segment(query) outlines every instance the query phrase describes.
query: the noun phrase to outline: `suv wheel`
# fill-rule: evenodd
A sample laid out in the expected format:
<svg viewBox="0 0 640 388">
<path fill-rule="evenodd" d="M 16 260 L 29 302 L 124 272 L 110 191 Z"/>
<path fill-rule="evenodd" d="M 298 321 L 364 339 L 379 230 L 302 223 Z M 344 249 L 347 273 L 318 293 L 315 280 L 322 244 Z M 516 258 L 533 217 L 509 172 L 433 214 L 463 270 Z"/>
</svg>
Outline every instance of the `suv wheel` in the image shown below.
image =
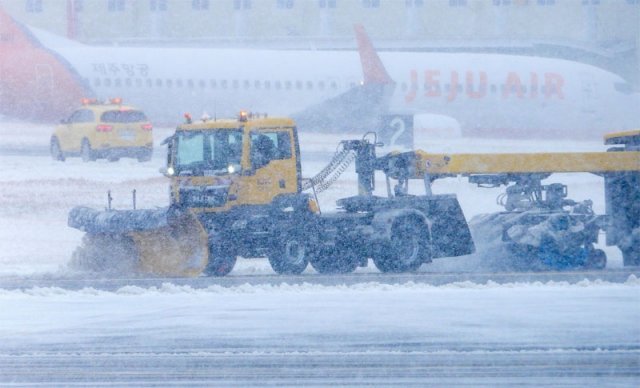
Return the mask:
<svg viewBox="0 0 640 388">
<path fill-rule="evenodd" d="M 52 137 L 50 144 L 50 152 L 53 159 L 53 160 L 58 161 L 65 161 L 65 157 L 62 151 L 58 140 L 56 137 Z"/>
<path fill-rule="evenodd" d="M 81 157 L 83 161 L 83 162 L 87 162 L 95 160 L 95 157 L 90 144 L 88 140 L 87 139 L 83 139 L 81 146 Z"/>
<path fill-rule="evenodd" d="M 152 151 L 150 150 L 144 149 L 146 150 L 141 151 L 137 154 L 137 158 L 138 162 L 147 162 L 151 160 L 152 156 Z"/>
</svg>

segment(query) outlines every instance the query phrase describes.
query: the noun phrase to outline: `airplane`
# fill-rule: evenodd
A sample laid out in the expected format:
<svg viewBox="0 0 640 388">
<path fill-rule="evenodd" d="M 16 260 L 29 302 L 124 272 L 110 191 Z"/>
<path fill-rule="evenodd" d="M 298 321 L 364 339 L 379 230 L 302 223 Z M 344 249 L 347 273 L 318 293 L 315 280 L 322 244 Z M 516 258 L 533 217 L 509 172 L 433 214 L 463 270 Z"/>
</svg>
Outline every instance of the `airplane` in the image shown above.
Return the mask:
<svg viewBox="0 0 640 388">
<path fill-rule="evenodd" d="M 567 60 L 502 54 L 411 52 L 377 52 L 361 25 L 355 27 L 358 51 L 225 49 L 182 47 L 130 47 L 86 45 L 19 23 L 0 8 L 0 115 L 26 119 L 56 121 L 67 116 L 83 98 L 117 97 L 144 110 L 153 122 L 174 124 L 184 112 L 201 112 L 213 117 L 229 117 L 244 109 L 271 115 L 290 115 L 296 118 L 301 129 L 349 130 L 374 125 L 382 128 L 388 142 L 411 143 L 414 137 L 435 135 L 507 138 L 568 138 L 600 140 L 603 133 L 640 127 L 640 96 L 621 77 L 597 67 Z"/>
</svg>

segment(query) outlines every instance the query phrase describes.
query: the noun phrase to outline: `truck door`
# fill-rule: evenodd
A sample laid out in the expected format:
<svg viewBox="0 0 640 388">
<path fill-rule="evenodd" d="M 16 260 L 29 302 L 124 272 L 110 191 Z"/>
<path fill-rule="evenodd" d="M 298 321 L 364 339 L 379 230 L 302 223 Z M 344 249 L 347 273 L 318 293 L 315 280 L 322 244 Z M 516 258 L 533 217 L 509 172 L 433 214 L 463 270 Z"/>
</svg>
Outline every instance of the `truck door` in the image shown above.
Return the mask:
<svg viewBox="0 0 640 388">
<path fill-rule="evenodd" d="M 254 173 L 251 186 L 253 186 L 253 194 L 248 193 L 247 198 L 252 197 L 249 201 L 253 204 L 266 204 L 271 202 L 276 195 L 297 192 L 297 167 L 293 145 L 291 128 L 268 128 L 251 132 L 250 141 L 251 150 L 250 155 L 252 169 Z"/>
</svg>

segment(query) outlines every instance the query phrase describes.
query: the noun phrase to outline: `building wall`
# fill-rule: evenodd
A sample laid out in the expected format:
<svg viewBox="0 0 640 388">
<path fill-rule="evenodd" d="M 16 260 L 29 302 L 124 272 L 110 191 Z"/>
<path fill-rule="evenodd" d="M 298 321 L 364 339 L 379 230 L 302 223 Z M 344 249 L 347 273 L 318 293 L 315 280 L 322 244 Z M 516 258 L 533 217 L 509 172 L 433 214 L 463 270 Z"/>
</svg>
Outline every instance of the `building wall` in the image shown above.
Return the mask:
<svg viewBox="0 0 640 388">
<path fill-rule="evenodd" d="M 320 38 L 337 40 L 352 39 L 352 24 L 363 23 L 375 38 L 385 40 L 407 40 L 425 43 L 443 41 L 476 41 L 557 40 L 596 45 L 613 41 L 637 42 L 640 31 L 640 0 L 0 0 L 0 4 L 10 13 L 26 23 L 63 35 L 74 35 L 79 41 L 96 42 L 124 40 L 190 39 L 215 41 L 301 41 Z"/>
</svg>

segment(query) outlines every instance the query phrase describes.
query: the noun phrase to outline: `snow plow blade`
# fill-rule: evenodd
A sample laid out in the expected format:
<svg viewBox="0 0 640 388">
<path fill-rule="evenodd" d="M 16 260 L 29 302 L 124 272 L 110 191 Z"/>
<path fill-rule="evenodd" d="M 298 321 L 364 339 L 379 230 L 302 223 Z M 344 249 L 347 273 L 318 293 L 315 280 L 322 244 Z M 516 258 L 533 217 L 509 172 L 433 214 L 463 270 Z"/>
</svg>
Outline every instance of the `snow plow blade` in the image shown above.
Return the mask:
<svg viewBox="0 0 640 388">
<path fill-rule="evenodd" d="M 107 273 L 119 273 L 174 277 L 197 276 L 203 271 L 208 262 L 208 240 L 206 231 L 192 212 L 171 208 L 140 210 L 111 210 L 99 211 L 85 207 L 74 207 L 69 214 L 68 225 L 85 232 L 81 246 L 76 249 L 71 260 L 71 266 L 78 269 Z"/>
</svg>

